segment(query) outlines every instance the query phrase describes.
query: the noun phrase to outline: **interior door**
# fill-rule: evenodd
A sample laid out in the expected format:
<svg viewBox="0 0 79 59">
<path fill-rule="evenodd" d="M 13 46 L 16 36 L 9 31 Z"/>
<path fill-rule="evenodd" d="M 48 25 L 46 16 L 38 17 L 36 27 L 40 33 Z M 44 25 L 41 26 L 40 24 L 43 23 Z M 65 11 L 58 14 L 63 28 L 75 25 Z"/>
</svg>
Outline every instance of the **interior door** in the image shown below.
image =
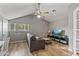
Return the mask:
<svg viewBox="0 0 79 59">
<path fill-rule="evenodd" d="M 2 19 L 0 17 L 0 42 L 2 39 Z"/>
</svg>

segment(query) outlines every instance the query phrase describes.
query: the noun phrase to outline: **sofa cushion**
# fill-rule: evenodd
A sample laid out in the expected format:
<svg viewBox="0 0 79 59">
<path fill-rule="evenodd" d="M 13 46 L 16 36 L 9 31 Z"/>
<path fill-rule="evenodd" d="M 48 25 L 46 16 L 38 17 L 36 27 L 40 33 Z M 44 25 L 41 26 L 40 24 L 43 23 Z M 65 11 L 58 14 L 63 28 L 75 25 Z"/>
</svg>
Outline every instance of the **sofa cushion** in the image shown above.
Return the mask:
<svg viewBox="0 0 79 59">
<path fill-rule="evenodd" d="M 61 35 L 59 34 L 63 31 L 62 30 L 58 28 L 54 28 L 56 29 L 53 29 L 52 34 L 59 35 Z"/>
<path fill-rule="evenodd" d="M 36 40 L 36 36 L 32 36 L 31 39 L 32 41 Z"/>
</svg>

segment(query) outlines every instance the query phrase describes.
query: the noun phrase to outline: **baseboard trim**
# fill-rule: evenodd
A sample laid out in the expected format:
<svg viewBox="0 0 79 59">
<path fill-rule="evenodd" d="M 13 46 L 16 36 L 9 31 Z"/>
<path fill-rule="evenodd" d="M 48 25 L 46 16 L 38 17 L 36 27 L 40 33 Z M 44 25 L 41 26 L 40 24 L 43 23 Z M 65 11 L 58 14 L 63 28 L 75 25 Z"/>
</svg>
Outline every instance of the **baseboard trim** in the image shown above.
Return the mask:
<svg viewBox="0 0 79 59">
<path fill-rule="evenodd" d="M 72 52 L 73 52 L 72 49 L 67 49 Z M 79 49 L 75 48 L 77 49 L 75 50 L 79 52 Z"/>
<path fill-rule="evenodd" d="M 17 43 L 26 42 L 26 40 L 22 40 L 18 41 L 10 41 L 10 43 Z"/>
</svg>

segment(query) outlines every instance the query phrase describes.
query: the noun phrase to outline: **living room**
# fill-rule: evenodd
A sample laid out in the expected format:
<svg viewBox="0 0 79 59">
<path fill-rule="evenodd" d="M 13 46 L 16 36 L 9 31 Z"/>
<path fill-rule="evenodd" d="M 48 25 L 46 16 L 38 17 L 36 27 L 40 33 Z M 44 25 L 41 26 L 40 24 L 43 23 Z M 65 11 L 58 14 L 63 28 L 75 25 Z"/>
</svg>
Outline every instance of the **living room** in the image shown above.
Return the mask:
<svg viewBox="0 0 79 59">
<path fill-rule="evenodd" d="M 78 3 L 74 4 L 76 3 L 28 3 L 30 4 L 26 3 L 2 3 L 1 5 L 0 3 L 1 11 L 0 13 L 2 14 L 1 19 L 2 19 L 1 21 L 3 22 L 3 21 L 5 19 L 9 19 L 6 22 L 8 23 L 7 27 L 4 26 L 6 26 L 5 22 L 5 20 L 4 23 L 1 23 L 2 24 L 3 24 L 3 29 L 0 31 L 4 31 L 2 33 L 2 38 L 4 34 L 5 38 L 9 38 L 5 40 L 9 41 L 5 43 L 8 45 L 6 50 L 7 50 L 4 54 L 2 49 L 1 54 L 1 55 L 16 56 L 69 56 L 73 54 L 73 42 L 72 38 L 73 34 L 72 27 L 73 23 L 72 25 L 73 14 L 72 16 L 74 10 L 78 7 L 79 4 Z M 6 28 L 7 28 L 6 33 L 5 30 Z M 4 41 L 4 39 L 2 40 L 0 41 Z M 3 45 L 2 47 L 4 47 Z"/>
</svg>

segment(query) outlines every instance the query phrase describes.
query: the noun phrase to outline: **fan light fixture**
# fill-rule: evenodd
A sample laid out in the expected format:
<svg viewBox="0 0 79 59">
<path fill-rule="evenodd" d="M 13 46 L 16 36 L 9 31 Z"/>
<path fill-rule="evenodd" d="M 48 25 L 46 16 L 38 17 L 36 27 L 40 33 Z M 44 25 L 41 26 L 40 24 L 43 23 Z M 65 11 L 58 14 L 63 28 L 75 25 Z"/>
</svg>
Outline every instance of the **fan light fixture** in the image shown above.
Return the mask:
<svg viewBox="0 0 79 59">
<path fill-rule="evenodd" d="M 41 18 L 41 15 L 37 15 L 37 18 Z"/>
<path fill-rule="evenodd" d="M 41 18 L 41 17 L 40 13 L 41 15 L 40 8 L 40 3 L 38 3 L 37 7 L 38 5 L 37 12 L 36 18 L 37 16 L 37 18 Z"/>
</svg>

